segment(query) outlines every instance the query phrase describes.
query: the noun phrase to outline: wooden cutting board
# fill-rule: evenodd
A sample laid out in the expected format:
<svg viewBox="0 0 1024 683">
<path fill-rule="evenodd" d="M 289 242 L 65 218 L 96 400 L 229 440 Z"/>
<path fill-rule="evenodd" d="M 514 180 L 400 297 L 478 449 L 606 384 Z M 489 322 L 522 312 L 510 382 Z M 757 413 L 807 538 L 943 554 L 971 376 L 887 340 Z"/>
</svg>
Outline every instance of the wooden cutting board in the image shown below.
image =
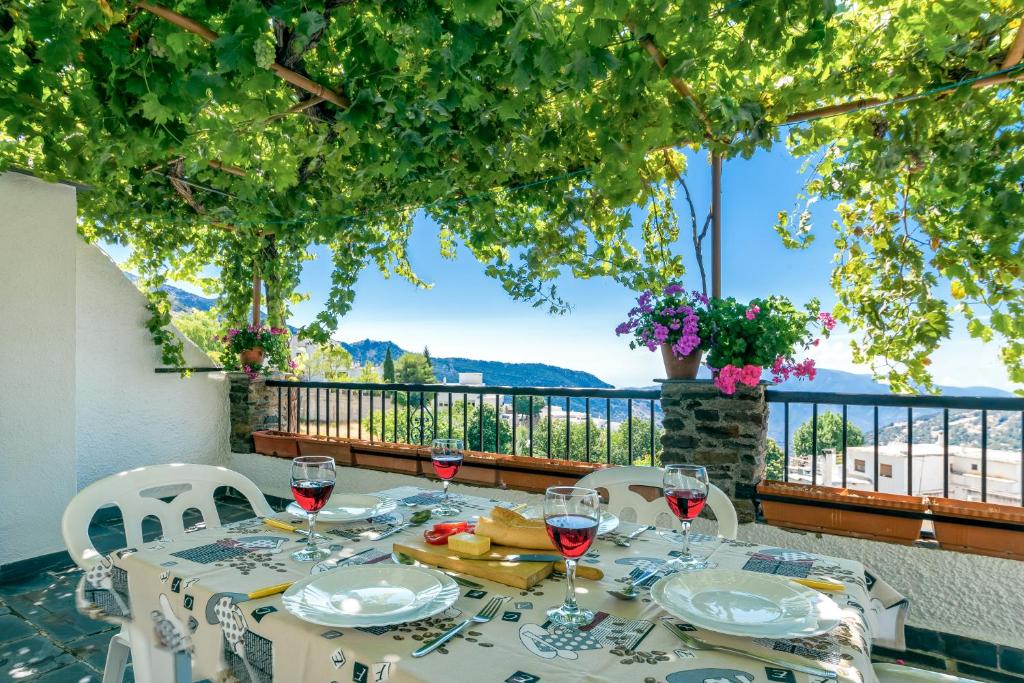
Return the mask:
<svg viewBox="0 0 1024 683">
<path fill-rule="evenodd" d="M 393 547 L 395 551 L 405 553 L 424 563 L 456 571 L 467 575 L 490 580 L 524 590 L 530 588 L 552 574 L 554 562 L 529 562 L 513 563 L 494 561 L 469 560 L 452 551 L 445 545 L 431 545 L 421 540 L 404 543 L 395 543 Z M 492 553 L 504 556 L 525 553 L 538 553 L 536 549 L 524 549 L 501 546 L 492 546 Z"/>
</svg>

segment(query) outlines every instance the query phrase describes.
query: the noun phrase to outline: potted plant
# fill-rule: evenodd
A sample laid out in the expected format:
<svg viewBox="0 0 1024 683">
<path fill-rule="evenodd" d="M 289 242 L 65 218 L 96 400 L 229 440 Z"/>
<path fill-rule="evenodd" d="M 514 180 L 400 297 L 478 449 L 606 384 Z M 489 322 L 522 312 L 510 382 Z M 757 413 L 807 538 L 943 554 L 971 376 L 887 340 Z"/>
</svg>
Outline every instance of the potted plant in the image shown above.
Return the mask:
<svg viewBox="0 0 1024 683">
<path fill-rule="evenodd" d="M 707 341 L 701 334 L 702 313 L 706 311 L 709 301 L 704 295 L 697 292 L 688 292 L 678 283 L 669 284 L 658 296 L 648 289 L 637 298 L 637 305 L 629 311 L 628 318 L 616 328 L 616 335 L 631 335 L 630 348 L 646 347 L 652 352 L 661 350 L 668 379 L 692 379 L 696 377 Z"/>
<path fill-rule="evenodd" d="M 712 371 L 715 385 L 726 395 L 734 394 L 738 385 L 757 386 L 766 370 L 770 372 L 775 384 L 791 378 L 813 380 L 816 373 L 813 359 L 796 360 L 795 355 L 818 345 L 822 337 L 827 338 L 836 324 L 830 313 L 820 310 L 818 299 L 812 299 L 803 310 L 798 309 L 785 297 L 756 298 L 745 305 L 733 298 L 711 299 L 701 317 L 700 332 L 709 350 L 706 361 Z"/>
<path fill-rule="evenodd" d="M 936 538 L 943 549 L 1014 559 L 1024 559 L 1024 510 L 1014 506 L 931 497 L 930 501 Z"/>
<path fill-rule="evenodd" d="M 923 514 L 929 505 L 922 497 L 773 481 L 763 481 L 756 487 L 765 521 L 775 526 L 853 537 L 880 540 L 909 545 L 919 538 L 923 519 L 906 516 L 898 516 L 886 513 L 895 510 Z"/>
<path fill-rule="evenodd" d="M 284 372 L 295 367 L 295 363 L 290 357 L 288 342 L 290 334 L 286 328 L 266 327 L 260 325 L 230 327 L 222 338 L 228 352 L 225 357 L 225 367 L 243 370 L 249 377 L 254 379 L 260 374 L 269 374 L 276 370 Z"/>
</svg>

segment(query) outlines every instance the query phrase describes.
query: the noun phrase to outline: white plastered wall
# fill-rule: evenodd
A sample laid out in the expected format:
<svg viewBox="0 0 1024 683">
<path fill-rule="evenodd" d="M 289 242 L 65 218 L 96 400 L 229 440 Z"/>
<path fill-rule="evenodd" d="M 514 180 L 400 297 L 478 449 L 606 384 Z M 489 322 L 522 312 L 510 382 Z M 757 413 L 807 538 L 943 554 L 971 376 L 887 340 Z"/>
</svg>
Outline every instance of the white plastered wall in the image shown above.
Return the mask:
<svg viewBox="0 0 1024 683">
<path fill-rule="evenodd" d="M 86 244 L 77 233 L 75 188 L 15 173 L 0 174 L 0 357 L 4 361 L 0 376 L 0 566 L 65 549 L 59 526 L 64 507 L 79 488 L 107 475 L 134 467 L 163 462 L 222 463 L 228 450 L 228 418 L 227 381 L 221 374 L 197 374 L 187 379 L 153 372 L 163 362 L 144 325 L 148 315 L 145 298 L 98 247 Z M 185 354 L 187 364 L 210 366 L 209 358 L 187 340 Z"/>
</svg>

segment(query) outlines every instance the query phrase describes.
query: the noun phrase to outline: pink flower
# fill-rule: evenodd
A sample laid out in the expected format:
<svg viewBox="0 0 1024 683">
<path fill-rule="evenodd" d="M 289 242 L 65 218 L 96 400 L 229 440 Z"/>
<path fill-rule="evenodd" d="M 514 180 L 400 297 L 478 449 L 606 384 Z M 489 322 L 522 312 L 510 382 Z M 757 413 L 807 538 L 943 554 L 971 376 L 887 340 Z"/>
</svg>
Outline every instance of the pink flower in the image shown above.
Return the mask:
<svg viewBox="0 0 1024 683">
<path fill-rule="evenodd" d="M 815 339 L 810 343 L 814 346 L 818 346 L 820 343 L 820 339 Z"/>
<path fill-rule="evenodd" d="M 288 359 L 288 367 L 293 370 L 297 367 L 297 363 L 292 359 Z"/>
<path fill-rule="evenodd" d="M 836 321 L 830 313 L 826 311 L 819 312 L 818 318 L 821 322 L 826 330 L 830 331 L 834 329 L 836 325 Z"/>
<path fill-rule="evenodd" d="M 756 386 L 760 381 L 762 373 L 762 368 L 752 364 L 747 364 L 740 370 L 739 377 L 740 382 L 752 387 Z"/>
<path fill-rule="evenodd" d="M 754 320 L 761 311 L 760 307 L 755 305 L 750 308 L 746 311 L 746 316 L 747 320 Z"/>
</svg>

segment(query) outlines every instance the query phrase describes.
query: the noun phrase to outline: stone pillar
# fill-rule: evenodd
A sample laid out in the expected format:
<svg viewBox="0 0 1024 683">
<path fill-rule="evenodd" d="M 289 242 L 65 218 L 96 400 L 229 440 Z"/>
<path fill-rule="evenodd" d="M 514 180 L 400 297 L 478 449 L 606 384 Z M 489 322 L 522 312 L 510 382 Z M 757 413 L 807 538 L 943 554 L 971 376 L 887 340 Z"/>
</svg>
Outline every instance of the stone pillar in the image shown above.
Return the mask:
<svg viewBox="0 0 1024 683">
<path fill-rule="evenodd" d="M 272 406 L 271 398 L 274 392 L 266 386 L 265 379 L 261 377 L 251 380 L 244 372 L 232 372 L 228 374 L 230 386 L 229 390 L 230 412 L 230 445 L 233 453 L 253 453 L 252 431 L 277 427 L 276 403 Z"/>
<path fill-rule="evenodd" d="M 754 388 L 740 386 L 732 397 L 724 395 L 708 380 L 658 380 L 662 383 L 661 397 L 664 433 L 662 437 L 662 464 L 688 463 L 706 465 L 710 481 L 720 488 L 733 500 L 740 523 L 753 521 L 755 516 L 752 500 L 755 485 L 764 477 L 766 449 L 768 412 L 764 384 Z"/>
</svg>

